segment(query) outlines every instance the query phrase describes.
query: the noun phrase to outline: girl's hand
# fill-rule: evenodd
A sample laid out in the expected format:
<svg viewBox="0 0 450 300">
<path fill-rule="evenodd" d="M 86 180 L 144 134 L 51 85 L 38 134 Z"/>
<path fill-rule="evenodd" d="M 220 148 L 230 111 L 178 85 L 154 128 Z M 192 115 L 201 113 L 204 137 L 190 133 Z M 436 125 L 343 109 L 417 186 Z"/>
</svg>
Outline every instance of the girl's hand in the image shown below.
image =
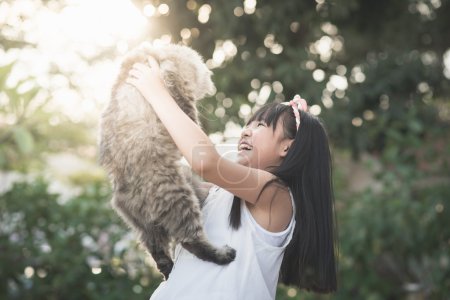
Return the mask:
<svg viewBox="0 0 450 300">
<path fill-rule="evenodd" d="M 158 62 L 151 56 L 148 60 L 148 64 L 139 63 L 135 63 L 132 68 L 129 72 L 129 76 L 126 80 L 126 82 L 136 87 L 146 100 L 152 103 L 153 100 L 157 99 L 161 96 L 168 93 L 163 80 L 161 76 Z"/>
</svg>

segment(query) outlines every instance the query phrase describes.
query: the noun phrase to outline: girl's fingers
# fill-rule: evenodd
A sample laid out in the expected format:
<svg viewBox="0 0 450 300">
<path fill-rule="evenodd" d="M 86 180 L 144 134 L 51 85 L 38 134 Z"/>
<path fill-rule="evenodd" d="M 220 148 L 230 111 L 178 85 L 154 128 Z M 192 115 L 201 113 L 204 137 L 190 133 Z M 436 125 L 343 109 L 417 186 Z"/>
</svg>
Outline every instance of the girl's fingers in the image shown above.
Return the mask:
<svg viewBox="0 0 450 300">
<path fill-rule="evenodd" d="M 130 84 L 134 86 L 136 85 L 136 81 L 135 79 L 131 77 L 127 77 L 126 79 L 126 83 Z"/>
<path fill-rule="evenodd" d="M 159 71 L 159 65 L 157 61 L 154 57 L 151 56 L 148 58 L 148 62 L 151 68 L 157 71 Z"/>
<path fill-rule="evenodd" d="M 141 76 L 141 72 L 140 71 L 135 69 L 131 69 L 129 72 L 129 75 L 134 77 L 137 78 Z"/>
<path fill-rule="evenodd" d="M 148 66 L 145 65 L 141 63 L 136 63 L 134 64 L 132 69 L 134 69 L 144 72 L 147 68 L 148 70 Z"/>
</svg>

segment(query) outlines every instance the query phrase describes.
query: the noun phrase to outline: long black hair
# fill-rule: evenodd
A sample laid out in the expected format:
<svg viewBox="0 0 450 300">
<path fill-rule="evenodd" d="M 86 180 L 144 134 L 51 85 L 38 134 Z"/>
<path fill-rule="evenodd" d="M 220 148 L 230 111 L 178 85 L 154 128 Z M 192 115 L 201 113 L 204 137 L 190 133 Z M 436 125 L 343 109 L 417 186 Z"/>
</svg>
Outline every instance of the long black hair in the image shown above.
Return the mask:
<svg viewBox="0 0 450 300">
<path fill-rule="evenodd" d="M 310 291 L 321 293 L 329 293 L 337 290 L 337 262 L 336 258 L 338 254 L 337 227 L 334 205 L 334 198 L 332 178 L 332 162 L 327 133 L 320 119 L 308 112 L 300 111 L 300 127 L 296 129 L 295 117 L 291 106 L 278 103 L 269 103 L 262 107 L 248 120 L 247 124 L 256 121 L 263 121 L 275 131 L 279 119 L 282 119 L 284 137 L 294 140 L 281 164 L 270 170 L 277 178 L 265 184 L 263 190 L 271 183 L 276 182 L 289 187 L 292 193 L 296 207 L 295 215 L 296 221 L 292 239 L 286 248 L 281 266 L 279 280 L 282 283 Z M 230 226 L 234 229 L 238 229 L 241 223 L 240 198 L 235 196 L 229 217 Z"/>
</svg>

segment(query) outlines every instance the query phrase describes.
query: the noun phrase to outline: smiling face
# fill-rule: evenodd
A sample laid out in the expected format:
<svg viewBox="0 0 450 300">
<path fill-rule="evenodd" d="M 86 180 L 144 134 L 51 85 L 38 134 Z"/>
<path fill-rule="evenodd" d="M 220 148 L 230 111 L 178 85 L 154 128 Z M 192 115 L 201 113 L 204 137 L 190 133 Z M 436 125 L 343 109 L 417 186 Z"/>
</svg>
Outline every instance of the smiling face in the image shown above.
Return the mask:
<svg viewBox="0 0 450 300">
<path fill-rule="evenodd" d="M 282 116 L 273 120 L 267 119 L 267 113 L 264 115 L 256 115 L 248 122 L 243 131 L 238 146 L 237 162 L 243 165 L 260 169 L 269 170 L 274 167 L 280 165 L 287 152 L 293 140 L 293 139 L 286 137 L 284 131 L 284 124 Z"/>
</svg>

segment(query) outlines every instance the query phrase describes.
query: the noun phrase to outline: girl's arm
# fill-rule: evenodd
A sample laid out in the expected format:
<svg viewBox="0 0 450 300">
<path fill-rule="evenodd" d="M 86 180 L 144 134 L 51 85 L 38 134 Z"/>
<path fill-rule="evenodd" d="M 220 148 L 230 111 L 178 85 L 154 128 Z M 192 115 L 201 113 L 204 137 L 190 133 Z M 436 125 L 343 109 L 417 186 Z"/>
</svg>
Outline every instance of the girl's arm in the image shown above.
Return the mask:
<svg viewBox="0 0 450 300">
<path fill-rule="evenodd" d="M 264 170 L 257 169 L 244 166 L 222 157 L 216 150 L 214 145 L 200 127 L 186 115 L 176 103 L 165 87 L 159 71 L 159 66 L 155 59 L 149 58 L 149 66 L 142 64 L 135 64 L 131 70 L 127 83 L 131 84 L 136 87 L 150 104 L 166 128 L 182 154 L 195 172 L 205 180 L 219 186 L 246 201 L 255 204 L 260 191 L 267 181 L 274 178 L 274 175 Z M 259 205 L 265 203 L 265 197 L 269 201 L 275 195 L 276 189 L 270 187 L 265 189 L 258 201 Z"/>
</svg>

